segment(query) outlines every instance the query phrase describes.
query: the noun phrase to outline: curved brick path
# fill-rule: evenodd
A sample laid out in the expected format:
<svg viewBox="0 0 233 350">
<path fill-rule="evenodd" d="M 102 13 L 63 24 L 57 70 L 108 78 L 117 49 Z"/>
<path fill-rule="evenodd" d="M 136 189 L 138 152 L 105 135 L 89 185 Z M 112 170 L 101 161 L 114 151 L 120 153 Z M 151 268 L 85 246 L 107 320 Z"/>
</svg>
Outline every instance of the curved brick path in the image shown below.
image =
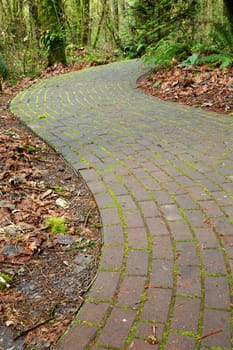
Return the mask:
<svg viewBox="0 0 233 350">
<path fill-rule="evenodd" d="M 97 278 L 82 309 L 72 327 L 57 348 L 63 350 L 101 349 L 178 350 L 231 349 L 231 328 L 233 249 L 233 118 L 161 101 L 146 95 L 136 89 L 136 78 L 142 73 L 141 62 L 128 61 L 76 72 L 41 82 L 17 96 L 11 104 L 11 110 L 63 155 L 83 176 L 96 198 L 103 221 L 104 249 Z M 160 345 L 149 345 L 154 330 Z"/>
</svg>

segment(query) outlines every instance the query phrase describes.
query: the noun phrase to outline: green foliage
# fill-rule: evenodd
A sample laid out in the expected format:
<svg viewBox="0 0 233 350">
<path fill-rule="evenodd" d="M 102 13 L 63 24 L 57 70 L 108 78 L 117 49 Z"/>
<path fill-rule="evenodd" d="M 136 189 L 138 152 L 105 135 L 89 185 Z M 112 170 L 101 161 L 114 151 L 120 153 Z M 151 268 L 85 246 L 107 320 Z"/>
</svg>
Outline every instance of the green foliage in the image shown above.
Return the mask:
<svg viewBox="0 0 233 350">
<path fill-rule="evenodd" d="M 13 279 L 10 275 L 0 272 L 0 291 L 5 289 L 12 283 Z"/>
<path fill-rule="evenodd" d="M 196 43 L 192 46 L 191 51 L 194 53 L 186 59 L 183 63 L 183 68 L 188 66 L 193 65 L 209 64 L 213 66 L 219 66 L 220 69 L 232 66 L 233 62 L 233 33 L 231 23 L 230 25 L 228 21 L 224 24 L 217 24 L 212 34 L 211 33 L 212 44 Z"/>
<path fill-rule="evenodd" d="M 146 61 L 154 64 L 156 69 L 157 68 L 163 68 L 171 66 L 175 62 L 181 61 L 190 53 L 190 49 L 189 44 L 185 42 L 183 43 L 172 43 L 172 40 L 167 39 L 164 39 L 160 40 L 156 47 L 151 49 L 151 51 L 148 50 L 148 55 L 144 57 Z"/>
<path fill-rule="evenodd" d="M 215 45 L 220 48 L 225 49 L 227 48 L 229 50 L 233 48 L 233 28 L 232 24 L 228 21 L 224 21 L 226 22 L 223 24 L 216 24 L 213 32 L 211 35 L 212 38 Z"/>
<path fill-rule="evenodd" d="M 61 186 L 57 185 L 49 185 L 48 188 L 54 190 L 55 192 L 55 193 L 59 194 L 64 192 L 64 190 Z"/>
<path fill-rule="evenodd" d="M 194 20 L 197 9 L 196 1 L 186 2 L 176 2 L 169 0 L 160 0 L 156 1 L 152 0 L 136 0 L 130 8 L 132 19 L 130 26 L 131 30 L 131 41 L 125 45 L 130 56 L 140 56 L 145 54 L 151 58 L 154 55 L 166 61 L 165 66 L 169 65 L 169 57 L 173 55 L 172 51 L 175 50 L 175 56 L 181 54 L 180 47 L 183 42 L 189 41 L 193 31 Z M 169 52 L 169 48 L 165 47 L 168 45 L 172 45 L 171 52 Z"/>
<path fill-rule="evenodd" d="M 32 153 L 36 152 L 36 148 L 35 147 L 28 144 L 24 144 L 24 148 L 30 153 Z"/>
<path fill-rule="evenodd" d="M 228 67 L 230 67 L 233 63 L 233 55 L 231 52 L 227 51 L 223 51 L 215 54 L 212 54 L 199 58 L 197 63 L 198 65 L 205 64 L 205 63 L 210 64 L 214 66 L 219 66 L 221 70 L 222 69 Z"/>
<path fill-rule="evenodd" d="M 193 53 L 192 55 L 187 58 L 187 59 L 182 62 L 182 67 L 187 67 L 191 65 L 193 66 L 194 65 L 197 63 L 199 56 L 199 54 L 197 53 Z"/>
<path fill-rule="evenodd" d="M 46 30 L 48 31 L 44 32 L 40 39 L 41 43 L 45 48 L 47 52 L 51 52 L 50 51 L 52 48 L 54 43 L 58 40 L 64 40 L 64 34 L 63 36 L 62 32 L 51 32 L 50 30 Z"/>
<path fill-rule="evenodd" d="M 116 52 L 107 52 L 104 50 L 79 47 L 76 45 L 69 45 L 66 47 L 67 57 L 67 61 L 68 63 L 73 62 L 74 64 L 74 62 L 81 65 L 92 66 L 102 65 L 107 63 L 116 61 L 120 55 Z"/>
<path fill-rule="evenodd" d="M 48 219 L 45 224 L 46 226 L 51 228 L 52 233 L 56 234 L 59 233 L 66 234 L 67 231 L 66 226 L 66 222 L 64 218 L 58 217 L 52 217 Z"/>
<path fill-rule="evenodd" d="M 148 49 L 147 55 L 145 56 L 145 60 L 154 64 L 155 68 L 163 68 L 168 67 L 177 62 L 182 62 L 182 67 L 187 67 L 196 65 L 209 64 L 212 66 L 217 66 L 221 69 L 232 66 L 233 64 L 233 32 L 229 23 L 224 24 L 226 25 L 217 25 L 211 35 L 210 44 L 189 41 L 187 40 L 182 42 L 175 42 L 173 38 L 160 40 L 154 48 Z"/>
</svg>

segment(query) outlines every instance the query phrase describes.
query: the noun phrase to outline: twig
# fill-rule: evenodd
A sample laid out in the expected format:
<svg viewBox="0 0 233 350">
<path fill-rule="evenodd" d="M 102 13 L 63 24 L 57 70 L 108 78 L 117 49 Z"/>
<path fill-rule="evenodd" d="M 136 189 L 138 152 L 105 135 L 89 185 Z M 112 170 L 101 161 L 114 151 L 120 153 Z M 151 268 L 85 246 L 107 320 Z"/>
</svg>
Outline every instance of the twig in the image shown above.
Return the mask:
<svg viewBox="0 0 233 350">
<path fill-rule="evenodd" d="M 26 335 L 30 332 L 50 321 L 54 318 L 52 317 L 49 318 L 43 321 L 39 322 L 31 327 L 25 330 L 21 331 L 18 335 L 14 337 L 14 341 L 15 341 L 21 337 Z"/>
<path fill-rule="evenodd" d="M 82 296 L 88 292 L 95 281 L 97 277 L 97 273 L 92 280 L 90 282 L 87 287 L 83 290 L 82 291 L 80 295 L 79 296 L 80 300 L 81 298 L 81 302 L 76 309 L 75 313 L 77 313 L 81 308 L 85 301 L 85 300 Z"/>
<path fill-rule="evenodd" d="M 216 329 L 199 337 L 197 338 L 200 340 L 201 340 L 210 336 L 214 335 L 223 331 L 223 329 Z"/>
<path fill-rule="evenodd" d="M 91 213 L 91 211 L 90 209 L 86 216 L 84 223 L 84 226 L 86 229 L 88 221 Z"/>
<path fill-rule="evenodd" d="M 57 304 L 55 304 L 52 309 L 50 313 L 50 317 L 43 321 L 39 322 L 34 325 L 30 327 L 25 330 L 21 331 L 18 335 L 14 337 L 14 341 L 15 341 L 23 336 L 27 335 L 30 332 L 40 327 L 46 323 L 50 321 L 54 318 L 54 314 L 57 306 Z"/>
</svg>

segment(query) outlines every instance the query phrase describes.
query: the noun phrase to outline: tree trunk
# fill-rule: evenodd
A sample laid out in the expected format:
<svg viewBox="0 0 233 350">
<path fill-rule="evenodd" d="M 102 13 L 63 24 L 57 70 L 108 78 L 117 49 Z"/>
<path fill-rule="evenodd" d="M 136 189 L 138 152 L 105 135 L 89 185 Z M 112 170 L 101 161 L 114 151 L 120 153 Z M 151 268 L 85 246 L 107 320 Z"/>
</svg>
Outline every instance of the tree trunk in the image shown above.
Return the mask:
<svg viewBox="0 0 233 350">
<path fill-rule="evenodd" d="M 224 0 L 224 11 L 226 16 L 233 26 L 233 5 L 232 0 Z"/>
<path fill-rule="evenodd" d="M 90 0 L 83 0 L 83 6 L 82 10 L 83 14 L 82 19 L 82 44 L 83 46 L 87 46 L 89 42 L 90 34 Z"/>
<path fill-rule="evenodd" d="M 44 35 L 42 36 L 44 44 L 47 50 L 47 57 L 49 66 L 53 65 L 57 62 L 61 62 L 62 64 L 66 64 L 65 47 L 65 37 L 63 27 L 63 11 L 62 0 L 36 0 L 38 11 L 38 15 Z"/>
</svg>

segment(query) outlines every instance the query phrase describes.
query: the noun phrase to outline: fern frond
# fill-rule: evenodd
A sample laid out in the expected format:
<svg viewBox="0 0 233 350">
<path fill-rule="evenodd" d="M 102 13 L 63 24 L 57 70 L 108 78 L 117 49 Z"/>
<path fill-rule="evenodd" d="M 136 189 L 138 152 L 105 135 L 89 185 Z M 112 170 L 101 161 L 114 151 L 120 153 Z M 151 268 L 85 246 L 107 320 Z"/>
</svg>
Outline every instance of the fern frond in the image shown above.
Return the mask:
<svg viewBox="0 0 233 350">
<path fill-rule="evenodd" d="M 228 67 L 232 64 L 233 60 L 233 56 L 226 52 L 227 53 L 223 52 L 221 53 L 208 55 L 203 57 L 199 58 L 198 63 L 199 65 L 207 63 L 212 64 L 213 64 L 220 67 L 221 68 Z"/>
<path fill-rule="evenodd" d="M 151 50 L 145 60 L 155 64 L 156 67 L 168 67 L 172 65 L 174 60 L 180 61 L 186 57 L 190 51 L 187 43 L 174 43 L 170 40 L 161 39 L 159 42 L 156 46 L 156 47 Z"/>
<path fill-rule="evenodd" d="M 226 56 L 222 62 L 220 66 L 220 69 L 226 68 L 232 66 L 233 62 L 233 57 L 228 56 L 228 57 Z"/>
</svg>

